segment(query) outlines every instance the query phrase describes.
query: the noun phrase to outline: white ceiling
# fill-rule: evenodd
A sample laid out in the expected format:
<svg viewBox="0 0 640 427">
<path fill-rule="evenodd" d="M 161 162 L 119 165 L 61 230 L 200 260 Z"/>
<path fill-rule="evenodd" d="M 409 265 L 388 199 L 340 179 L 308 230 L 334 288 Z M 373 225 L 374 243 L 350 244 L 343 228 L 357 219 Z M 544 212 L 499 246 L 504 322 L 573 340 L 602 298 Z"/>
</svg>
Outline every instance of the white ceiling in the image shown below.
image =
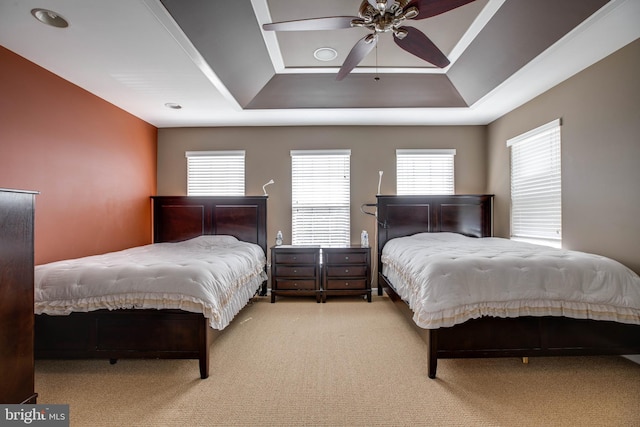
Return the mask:
<svg viewBox="0 0 640 427">
<path fill-rule="evenodd" d="M 435 108 L 247 109 L 243 110 L 220 79 L 158 0 L 0 0 L 0 44 L 12 51 L 157 127 L 287 125 L 393 125 L 486 124 L 640 37 L 640 0 L 613 0 L 585 21 L 469 107 Z M 329 44 L 343 55 L 363 34 L 361 29 L 347 29 L 325 34 L 279 34 L 262 32 L 275 71 L 279 74 L 304 73 L 335 73 L 341 62 L 325 64 L 313 60 L 311 53 L 321 44 Z M 422 28 L 454 62 L 505 0 L 479 0 L 443 15 L 419 22 L 416 26 Z M 251 0 L 258 24 L 280 20 L 342 15 L 356 15 L 360 0 Z M 411 73 L 447 73 L 416 61 L 391 43 L 380 41 L 377 70 L 374 58 L 368 57 L 356 73 Z M 63 29 L 45 26 L 34 19 L 30 12 L 34 7 L 56 11 L 70 22 L 70 27 Z M 184 107 L 178 111 L 166 108 L 164 103 L 178 103 Z"/>
</svg>

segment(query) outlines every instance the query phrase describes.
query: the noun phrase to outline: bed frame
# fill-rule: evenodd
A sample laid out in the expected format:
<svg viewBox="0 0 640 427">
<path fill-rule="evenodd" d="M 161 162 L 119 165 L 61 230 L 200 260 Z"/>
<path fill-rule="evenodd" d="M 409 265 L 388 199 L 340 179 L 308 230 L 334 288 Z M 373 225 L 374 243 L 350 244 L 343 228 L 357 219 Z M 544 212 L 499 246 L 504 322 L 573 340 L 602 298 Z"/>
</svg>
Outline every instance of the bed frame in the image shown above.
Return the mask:
<svg viewBox="0 0 640 427">
<path fill-rule="evenodd" d="M 621 355 L 640 354 L 640 326 L 606 321 L 582 320 L 563 317 L 538 317 L 498 318 L 489 316 L 471 320 L 452 327 L 433 329 L 419 328 L 412 320 L 413 314 L 406 303 L 402 301 L 381 271 L 381 257 L 382 249 L 388 240 L 421 232 L 454 232 L 474 237 L 492 237 L 492 195 L 455 195 L 451 196 L 378 196 L 377 206 L 378 228 L 378 263 L 380 270 L 378 281 L 378 294 L 382 294 L 383 289 L 410 320 L 427 345 L 428 377 L 435 378 L 438 358 L 516 357 L 578 355 Z"/>
<path fill-rule="evenodd" d="M 63 316 L 35 315 L 35 357 L 42 359 L 77 359 L 96 358 L 109 359 L 112 364 L 122 358 L 198 359 L 201 379 L 209 377 L 209 348 L 218 331 L 212 329 L 203 315 L 179 310 L 100 310 Z M 153 196 L 152 200 L 153 210 L 153 238 L 155 243 L 181 241 L 201 235 L 225 234 L 234 236 L 241 240 L 258 244 L 266 253 L 266 196 L 229 197 Z M 260 294 L 266 294 L 266 281 L 261 285 Z"/>
</svg>

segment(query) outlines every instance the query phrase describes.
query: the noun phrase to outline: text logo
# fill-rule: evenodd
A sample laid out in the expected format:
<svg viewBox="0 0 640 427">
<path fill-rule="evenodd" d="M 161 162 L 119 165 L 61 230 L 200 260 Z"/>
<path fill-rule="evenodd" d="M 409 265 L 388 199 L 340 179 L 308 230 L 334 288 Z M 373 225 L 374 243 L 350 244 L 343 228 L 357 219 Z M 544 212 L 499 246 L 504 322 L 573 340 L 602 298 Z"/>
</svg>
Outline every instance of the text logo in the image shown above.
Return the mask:
<svg viewBox="0 0 640 427">
<path fill-rule="evenodd" d="M 0 427 L 9 426 L 24 426 L 53 427 L 69 427 L 69 405 L 13 405 L 0 405 Z"/>
</svg>

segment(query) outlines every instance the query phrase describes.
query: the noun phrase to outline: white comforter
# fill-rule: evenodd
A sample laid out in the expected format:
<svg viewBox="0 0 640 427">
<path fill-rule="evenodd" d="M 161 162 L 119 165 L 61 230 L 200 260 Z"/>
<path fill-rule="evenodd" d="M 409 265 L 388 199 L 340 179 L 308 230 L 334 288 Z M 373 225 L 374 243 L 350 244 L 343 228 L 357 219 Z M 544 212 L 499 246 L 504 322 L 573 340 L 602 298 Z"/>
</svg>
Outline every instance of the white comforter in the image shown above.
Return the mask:
<svg viewBox="0 0 640 427">
<path fill-rule="evenodd" d="M 622 264 L 602 256 L 580 252 L 557 249 L 498 238 L 472 238 L 452 233 L 423 233 L 391 240 L 385 244 L 382 254 L 382 270 L 399 294 L 409 305 L 414 313 L 413 319 L 418 326 L 429 329 L 452 326 L 470 319 L 485 316 L 505 317 L 553 315 L 584 319 L 609 320 L 625 323 L 640 324 L 640 277 Z"/>
<path fill-rule="evenodd" d="M 266 277 L 264 270 L 266 259 L 264 252 L 258 245 L 241 241 L 231 236 L 201 236 L 184 242 L 172 243 L 158 243 L 106 254 L 50 263 L 37 266 L 35 270 L 35 314 L 65 315 L 75 311 L 83 312 L 101 309 L 139 308 L 144 309 L 177 309 L 204 314 L 213 329 L 223 329 L 246 304 Z"/>
</svg>

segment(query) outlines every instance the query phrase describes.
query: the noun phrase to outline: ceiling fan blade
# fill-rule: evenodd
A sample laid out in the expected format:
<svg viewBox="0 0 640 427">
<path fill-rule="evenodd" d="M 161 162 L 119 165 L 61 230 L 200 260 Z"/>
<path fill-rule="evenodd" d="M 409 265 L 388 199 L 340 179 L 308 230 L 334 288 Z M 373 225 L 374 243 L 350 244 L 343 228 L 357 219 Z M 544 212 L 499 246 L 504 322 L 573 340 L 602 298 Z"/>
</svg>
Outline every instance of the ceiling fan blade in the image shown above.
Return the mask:
<svg viewBox="0 0 640 427">
<path fill-rule="evenodd" d="M 340 81 L 350 73 L 371 51 L 375 46 L 377 42 L 377 35 L 373 34 L 368 34 L 368 35 L 359 40 L 349 53 L 337 75 L 336 80 Z"/>
<path fill-rule="evenodd" d="M 352 28 L 351 21 L 358 18 L 354 16 L 337 16 L 333 17 L 317 18 L 269 23 L 263 25 L 263 30 L 278 31 L 304 31 L 327 30 L 331 30 Z"/>
<path fill-rule="evenodd" d="M 412 0 L 404 9 L 406 10 L 414 6 L 418 8 L 419 14 L 413 19 L 418 20 L 435 16 L 449 11 L 475 1 L 476 0 Z"/>
<path fill-rule="evenodd" d="M 403 26 L 399 29 L 407 31 L 407 35 L 403 38 L 393 37 L 396 44 L 406 51 L 440 68 L 446 67 L 450 62 L 446 56 L 426 35 L 416 28 Z"/>
</svg>

